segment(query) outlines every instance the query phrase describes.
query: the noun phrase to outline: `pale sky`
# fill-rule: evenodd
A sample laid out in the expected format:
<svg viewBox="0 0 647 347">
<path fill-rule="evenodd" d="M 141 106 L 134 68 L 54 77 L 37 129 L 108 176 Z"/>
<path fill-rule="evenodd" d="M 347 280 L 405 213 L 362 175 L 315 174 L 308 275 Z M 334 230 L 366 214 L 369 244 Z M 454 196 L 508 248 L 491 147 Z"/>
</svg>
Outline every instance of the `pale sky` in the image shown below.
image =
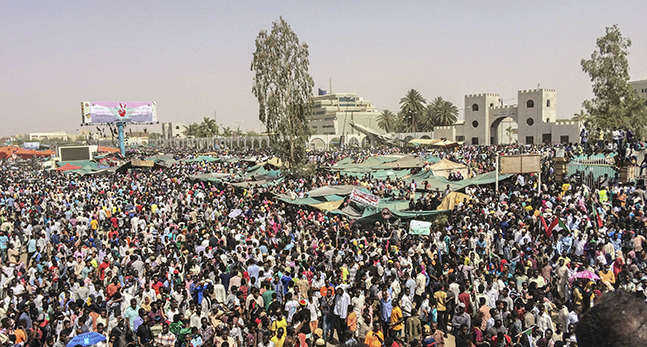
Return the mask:
<svg viewBox="0 0 647 347">
<path fill-rule="evenodd" d="M 271 22 L 282 16 L 310 49 L 310 71 L 317 86 L 327 90 L 331 77 L 334 92 L 353 92 L 371 101 L 379 109 L 397 110 L 399 100 L 409 88 L 417 88 L 429 101 L 439 95 L 462 107 L 464 94 L 500 93 L 508 105 L 516 103 L 517 90 L 540 87 L 557 89 L 558 118 L 569 118 L 581 109 L 582 101 L 591 97 L 591 83 L 580 67 L 580 59 L 589 57 L 595 47 L 595 39 L 605 34 L 605 27 L 618 23 L 622 33 L 633 41 L 629 58 L 632 80 L 647 79 L 647 1 L 255 1 L 22 1 L 0 0 L 0 102 L 1 136 L 38 132 L 75 131 L 80 127 L 80 101 L 156 101 L 159 121 L 196 122 L 217 112 L 217 123 L 235 128 L 241 120 L 241 129 L 259 131 L 258 104 L 251 91 L 253 75 L 250 69 L 255 39 L 260 29 L 271 29 Z"/>
</svg>

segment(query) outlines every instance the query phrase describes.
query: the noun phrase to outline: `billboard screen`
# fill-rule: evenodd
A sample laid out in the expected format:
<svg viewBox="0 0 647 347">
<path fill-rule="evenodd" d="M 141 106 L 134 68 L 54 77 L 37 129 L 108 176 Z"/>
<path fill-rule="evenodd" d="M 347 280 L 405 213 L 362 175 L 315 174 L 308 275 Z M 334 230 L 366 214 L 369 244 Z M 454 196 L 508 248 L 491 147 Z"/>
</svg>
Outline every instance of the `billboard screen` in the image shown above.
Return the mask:
<svg viewBox="0 0 647 347">
<path fill-rule="evenodd" d="M 69 147 L 59 147 L 59 155 L 62 161 L 69 161 L 88 160 L 92 160 L 91 149 L 89 146 L 71 146 Z"/>
<path fill-rule="evenodd" d="M 39 150 L 40 148 L 40 143 L 38 142 L 24 142 L 24 146 L 23 144 L 24 149 L 29 150 Z"/>
<path fill-rule="evenodd" d="M 82 125 L 89 125 L 103 123 L 115 123 L 119 122 L 130 123 L 157 123 L 156 106 L 154 102 L 92 102 L 86 101 L 81 103 L 82 113 Z"/>
<path fill-rule="evenodd" d="M 513 174 L 536 173 L 541 171 L 541 167 L 540 162 L 541 158 L 540 155 L 506 155 L 504 156 L 500 156 L 500 170 L 501 174 Z"/>
</svg>

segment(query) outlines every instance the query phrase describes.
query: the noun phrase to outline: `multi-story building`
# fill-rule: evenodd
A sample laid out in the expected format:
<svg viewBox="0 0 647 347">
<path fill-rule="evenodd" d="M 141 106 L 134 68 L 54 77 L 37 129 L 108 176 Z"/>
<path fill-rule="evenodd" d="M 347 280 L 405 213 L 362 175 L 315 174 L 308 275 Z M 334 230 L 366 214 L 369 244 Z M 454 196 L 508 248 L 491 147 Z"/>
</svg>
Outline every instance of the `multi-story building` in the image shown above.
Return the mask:
<svg viewBox="0 0 647 347">
<path fill-rule="evenodd" d="M 315 96 L 313 114 L 308 124 L 315 134 L 326 135 L 339 135 L 358 134 L 349 124 L 351 122 L 373 129 L 384 134 L 384 131 L 377 126 L 377 119 L 379 113 L 369 100 L 366 100 L 354 93 L 334 93 L 330 94 Z"/>
<path fill-rule="evenodd" d="M 66 141 L 69 139 L 69 135 L 65 132 L 53 132 L 49 133 L 30 133 L 29 135 L 29 139 L 30 141 L 39 140 L 37 141 L 44 140 L 58 139 L 61 140 Z"/>
<path fill-rule="evenodd" d="M 643 98 L 647 99 L 647 78 L 646 80 L 642 80 L 634 81 L 629 82 L 630 85 L 638 94 L 640 96 Z"/>
</svg>

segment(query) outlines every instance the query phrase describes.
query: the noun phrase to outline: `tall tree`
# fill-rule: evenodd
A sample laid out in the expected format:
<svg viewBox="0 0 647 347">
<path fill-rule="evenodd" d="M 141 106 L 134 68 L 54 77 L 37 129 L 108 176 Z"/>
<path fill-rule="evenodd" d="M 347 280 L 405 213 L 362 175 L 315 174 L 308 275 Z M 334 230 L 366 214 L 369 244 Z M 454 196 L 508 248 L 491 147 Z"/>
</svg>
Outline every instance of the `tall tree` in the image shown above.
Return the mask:
<svg viewBox="0 0 647 347">
<path fill-rule="evenodd" d="M 419 120 L 422 116 L 425 109 L 426 100 L 416 89 L 410 89 L 400 101 L 401 111 L 400 111 L 405 120 L 410 124 L 410 127 L 413 132 L 417 132 L 417 124 Z"/>
<path fill-rule="evenodd" d="M 458 116 L 458 109 L 451 101 L 445 100 L 439 96 L 430 103 L 427 108 L 427 123 L 432 125 L 428 130 L 432 131 L 434 126 L 450 126 L 456 123 Z"/>
<path fill-rule="evenodd" d="M 250 69 L 255 73 L 252 91 L 259 103 L 259 119 L 265 126 L 269 134 L 270 144 L 277 156 L 285 163 L 294 168 L 305 162 L 306 156 L 306 144 L 311 131 L 306 121 L 312 113 L 314 105 L 311 95 L 314 82 L 308 71 L 309 65 L 308 45 L 300 42 L 297 36 L 288 24 L 281 16 L 278 21 L 273 22 L 271 33 L 261 29 L 256 39 L 256 49 Z"/>
<path fill-rule="evenodd" d="M 396 116 L 393 112 L 387 109 L 385 109 L 377 118 L 378 124 L 377 122 L 378 127 L 379 127 L 384 130 L 388 133 L 392 131 L 393 130 L 395 126 L 397 121 Z"/>
<path fill-rule="evenodd" d="M 184 126 L 184 129 L 183 134 L 187 137 L 200 137 L 201 133 L 200 131 L 200 127 L 198 123 L 193 123 L 186 126 Z"/>
<path fill-rule="evenodd" d="M 640 98 L 629 84 L 629 78 L 628 49 L 631 45 L 631 41 L 622 35 L 617 25 L 606 28 L 606 35 L 597 39 L 597 48 L 591 55 L 591 59 L 581 59 L 582 70 L 590 76 L 594 97 L 583 102 L 583 106 L 589 115 L 593 125 L 607 131 L 616 127 L 631 128 L 639 139 L 645 134 L 645 128 L 647 124 L 647 115 L 645 101 Z"/>
<path fill-rule="evenodd" d="M 202 122 L 200 125 L 204 137 L 212 137 L 219 134 L 219 128 L 215 120 L 208 117 L 204 117 Z"/>
<path fill-rule="evenodd" d="M 571 120 L 575 121 L 579 121 L 583 122 L 587 120 L 588 120 L 589 116 L 584 110 L 581 110 L 577 113 L 575 113 Z"/>
</svg>

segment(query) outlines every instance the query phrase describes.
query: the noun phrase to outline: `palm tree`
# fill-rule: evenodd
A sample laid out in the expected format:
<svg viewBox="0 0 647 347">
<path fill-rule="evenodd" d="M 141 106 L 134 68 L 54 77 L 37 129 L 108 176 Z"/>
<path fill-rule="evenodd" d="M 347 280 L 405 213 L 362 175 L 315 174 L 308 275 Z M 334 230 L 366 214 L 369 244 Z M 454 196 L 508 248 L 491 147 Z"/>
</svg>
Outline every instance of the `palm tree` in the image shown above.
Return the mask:
<svg viewBox="0 0 647 347">
<path fill-rule="evenodd" d="M 410 89 L 400 101 L 401 109 L 402 114 L 410 125 L 413 132 L 417 132 L 417 124 L 419 119 L 421 118 L 425 108 L 426 100 L 418 91 L 414 89 Z"/>
<path fill-rule="evenodd" d="M 450 126 L 456 123 L 458 116 L 458 109 L 452 102 L 445 100 L 439 96 L 432 101 L 427 108 L 428 121 L 431 121 L 432 126 Z"/>
<path fill-rule="evenodd" d="M 219 128 L 215 120 L 208 117 L 203 117 L 203 121 L 200 125 L 204 137 L 212 137 L 219 134 Z"/>
<path fill-rule="evenodd" d="M 583 122 L 587 120 L 588 120 L 589 116 L 584 110 L 580 110 L 579 113 L 575 113 L 571 120 L 575 121 L 579 121 Z"/>
<path fill-rule="evenodd" d="M 392 112 L 390 110 L 386 109 L 377 117 L 377 121 L 378 121 L 377 125 L 388 133 L 392 131 L 394 128 L 396 121 L 396 115 Z"/>
<path fill-rule="evenodd" d="M 225 137 L 229 137 L 233 135 L 233 132 L 231 128 L 230 127 L 226 127 L 224 128 L 223 129 L 223 134 Z"/>
<path fill-rule="evenodd" d="M 200 134 L 200 127 L 198 123 L 193 123 L 183 127 L 186 129 L 182 133 L 187 137 L 198 137 Z"/>
</svg>

